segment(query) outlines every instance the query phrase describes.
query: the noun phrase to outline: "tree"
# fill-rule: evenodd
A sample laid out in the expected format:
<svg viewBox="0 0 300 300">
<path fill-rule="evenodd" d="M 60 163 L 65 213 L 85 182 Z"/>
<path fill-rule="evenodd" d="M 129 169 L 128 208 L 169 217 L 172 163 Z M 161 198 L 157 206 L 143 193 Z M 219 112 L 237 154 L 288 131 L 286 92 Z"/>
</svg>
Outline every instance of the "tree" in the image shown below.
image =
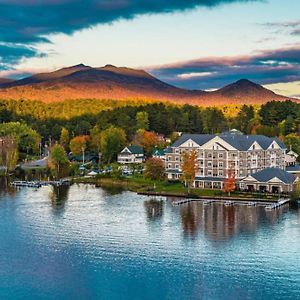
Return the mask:
<svg viewBox="0 0 300 300">
<path fill-rule="evenodd" d="M 137 112 L 136 115 L 136 130 L 140 130 L 140 129 L 144 130 L 148 130 L 149 128 L 149 122 L 148 113 L 143 111 L 141 112 Z"/>
<path fill-rule="evenodd" d="M 184 152 L 182 156 L 182 179 L 184 180 L 185 184 L 188 188 L 188 193 L 190 193 L 190 188 L 195 179 L 196 175 L 197 165 L 197 160 L 198 156 L 197 151 L 193 150 L 189 152 L 188 151 Z"/>
<path fill-rule="evenodd" d="M 296 153 L 300 153 L 300 136 L 294 133 L 291 133 L 284 137 L 284 142 L 287 147 L 288 148 L 292 148 Z M 298 161 L 300 157 L 299 155 L 298 159 Z"/>
<path fill-rule="evenodd" d="M 157 135 L 153 132 L 140 130 L 137 134 L 136 140 L 138 145 L 139 145 L 144 148 L 145 153 L 149 156 L 152 152 L 154 148 L 158 146 L 159 142 Z"/>
<path fill-rule="evenodd" d="M 64 148 L 60 145 L 57 144 L 53 146 L 50 151 L 50 162 L 49 164 L 50 168 L 54 170 L 57 178 L 61 178 L 62 175 L 65 175 L 69 166 L 69 161 L 66 154 Z"/>
<path fill-rule="evenodd" d="M 87 142 L 89 138 L 89 136 L 83 135 L 79 136 L 77 136 L 72 139 L 71 140 L 69 146 L 71 151 L 73 155 L 79 155 L 83 153 L 86 150 L 87 146 Z"/>
<path fill-rule="evenodd" d="M 110 126 L 110 127 L 103 131 L 102 130 L 101 139 L 101 149 L 103 160 L 109 164 L 112 160 L 116 160 L 117 156 L 117 155 L 122 149 L 125 145 L 126 141 L 126 135 L 124 130 L 120 128 L 112 126 Z"/>
<path fill-rule="evenodd" d="M 235 170 L 233 164 L 227 171 L 227 176 L 224 181 L 224 190 L 230 197 L 230 193 L 236 189 L 236 187 Z"/>
<path fill-rule="evenodd" d="M 16 141 L 13 137 L 4 137 L 0 138 L 0 165 L 4 166 L 6 172 L 15 170 L 18 159 L 18 147 Z"/>
<path fill-rule="evenodd" d="M 254 117 L 255 115 L 253 106 L 243 105 L 241 109 L 237 115 L 233 123 L 234 128 L 235 128 L 243 132 L 244 133 L 248 133 L 249 131 L 249 126 L 250 122 Z"/>
<path fill-rule="evenodd" d="M 93 150 L 100 154 L 101 144 L 101 131 L 99 127 L 97 125 L 93 127 L 90 132 L 90 145 Z"/>
<path fill-rule="evenodd" d="M 63 149 L 67 149 L 70 139 L 69 134 L 69 132 L 64 126 L 61 130 L 60 139 L 60 144 L 65 148 Z"/>
<path fill-rule="evenodd" d="M 31 152 L 34 153 L 38 153 L 39 147 L 39 146 L 41 139 L 40 135 L 34 130 L 27 125 L 23 123 L 17 122 L 11 122 L 7 123 L 4 123 L 0 124 L 0 136 L 13 137 L 15 140 L 18 146 L 19 151 L 25 153 Z"/>
<path fill-rule="evenodd" d="M 160 180 L 164 178 L 165 176 L 165 168 L 164 163 L 161 159 L 157 158 L 148 158 L 145 164 L 145 169 L 144 174 L 145 178 L 148 178 L 152 180 Z"/>
</svg>

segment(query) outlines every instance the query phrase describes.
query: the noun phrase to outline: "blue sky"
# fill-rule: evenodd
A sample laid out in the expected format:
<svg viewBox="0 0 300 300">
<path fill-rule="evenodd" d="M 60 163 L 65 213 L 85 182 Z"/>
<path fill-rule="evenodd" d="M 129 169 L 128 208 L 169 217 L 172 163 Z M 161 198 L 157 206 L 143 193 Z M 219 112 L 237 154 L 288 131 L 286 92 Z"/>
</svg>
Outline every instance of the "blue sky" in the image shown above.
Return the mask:
<svg viewBox="0 0 300 300">
<path fill-rule="evenodd" d="M 0 76 L 20 77 L 25 74 L 51 70 L 80 63 L 93 66 L 101 66 L 107 64 L 145 69 L 159 78 L 177 86 L 195 89 L 214 89 L 241 78 L 248 78 L 284 94 L 296 96 L 300 94 L 300 0 L 264 0 L 260 1 L 226 0 L 169 0 L 165 1 L 155 0 L 84 0 L 0 0 L 0 11 L 2 15 L 0 22 Z"/>
</svg>

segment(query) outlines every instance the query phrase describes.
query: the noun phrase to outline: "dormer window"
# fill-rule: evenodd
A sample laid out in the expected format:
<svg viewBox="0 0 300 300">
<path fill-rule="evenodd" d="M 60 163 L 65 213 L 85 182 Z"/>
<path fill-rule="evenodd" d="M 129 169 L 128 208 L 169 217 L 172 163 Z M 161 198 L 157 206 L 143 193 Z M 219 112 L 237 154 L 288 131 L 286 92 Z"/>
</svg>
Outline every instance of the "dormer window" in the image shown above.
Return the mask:
<svg viewBox="0 0 300 300">
<path fill-rule="evenodd" d="M 253 150 L 255 150 L 255 145 L 253 145 Z"/>
</svg>

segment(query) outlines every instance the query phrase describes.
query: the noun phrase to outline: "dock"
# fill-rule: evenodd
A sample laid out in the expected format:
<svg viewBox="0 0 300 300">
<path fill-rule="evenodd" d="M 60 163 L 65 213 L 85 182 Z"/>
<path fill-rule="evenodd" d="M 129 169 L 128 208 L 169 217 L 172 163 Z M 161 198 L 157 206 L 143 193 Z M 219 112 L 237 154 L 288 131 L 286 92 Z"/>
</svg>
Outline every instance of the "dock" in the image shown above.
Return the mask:
<svg viewBox="0 0 300 300">
<path fill-rule="evenodd" d="M 282 199 L 280 200 L 276 203 L 269 205 L 265 207 L 265 210 L 269 211 L 275 209 L 280 208 L 280 207 L 285 205 L 289 203 L 290 199 Z"/>
<path fill-rule="evenodd" d="M 61 179 L 63 180 L 51 181 L 14 181 L 10 183 L 11 186 L 16 187 L 25 187 L 36 188 L 40 188 L 43 186 L 50 186 L 48 185 L 56 186 L 69 185 L 70 183 L 71 182 L 67 179 Z"/>
<path fill-rule="evenodd" d="M 207 199 L 187 198 L 179 199 L 171 202 L 173 206 L 177 206 L 182 205 L 193 202 L 202 202 L 204 206 L 207 206 L 214 203 L 221 204 L 228 207 L 238 205 L 245 205 L 249 207 L 256 207 L 257 205 L 264 206 L 266 210 L 270 210 L 278 208 L 289 203 L 290 199 L 286 198 L 282 198 L 277 202 L 270 202 L 272 203 L 265 201 L 266 202 L 258 201 L 241 201 L 237 200 L 219 199 Z"/>
</svg>

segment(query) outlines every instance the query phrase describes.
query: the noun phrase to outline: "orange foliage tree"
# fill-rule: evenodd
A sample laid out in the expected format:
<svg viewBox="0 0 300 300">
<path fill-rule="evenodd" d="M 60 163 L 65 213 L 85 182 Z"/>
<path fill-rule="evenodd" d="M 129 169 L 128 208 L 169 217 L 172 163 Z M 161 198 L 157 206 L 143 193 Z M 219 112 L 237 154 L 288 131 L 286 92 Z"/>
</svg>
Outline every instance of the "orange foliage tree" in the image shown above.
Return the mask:
<svg viewBox="0 0 300 300">
<path fill-rule="evenodd" d="M 143 147 L 146 154 L 146 155 L 150 155 L 155 147 L 158 146 L 159 142 L 158 138 L 156 133 L 149 131 L 139 130 L 137 134 L 136 141 L 136 143 Z"/>
<path fill-rule="evenodd" d="M 87 147 L 87 142 L 89 138 L 89 136 L 83 135 L 79 136 L 77 136 L 73 138 L 70 142 L 70 149 L 73 155 L 79 155 L 85 151 Z"/>
<path fill-rule="evenodd" d="M 198 154 L 197 156 L 197 151 L 193 150 L 189 152 L 184 152 L 182 156 L 183 161 L 182 164 L 182 178 L 188 188 L 188 193 L 190 193 L 190 188 L 194 180 L 195 180 L 197 167 L 197 160 Z"/>
<path fill-rule="evenodd" d="M 234 166 L 232 165 L 227 171 L 227 176 L 225 180 L 224 181 L 224 190 L 230 197 L 230 193 L 236 189 L 236 176 Z"/>
</svg>

